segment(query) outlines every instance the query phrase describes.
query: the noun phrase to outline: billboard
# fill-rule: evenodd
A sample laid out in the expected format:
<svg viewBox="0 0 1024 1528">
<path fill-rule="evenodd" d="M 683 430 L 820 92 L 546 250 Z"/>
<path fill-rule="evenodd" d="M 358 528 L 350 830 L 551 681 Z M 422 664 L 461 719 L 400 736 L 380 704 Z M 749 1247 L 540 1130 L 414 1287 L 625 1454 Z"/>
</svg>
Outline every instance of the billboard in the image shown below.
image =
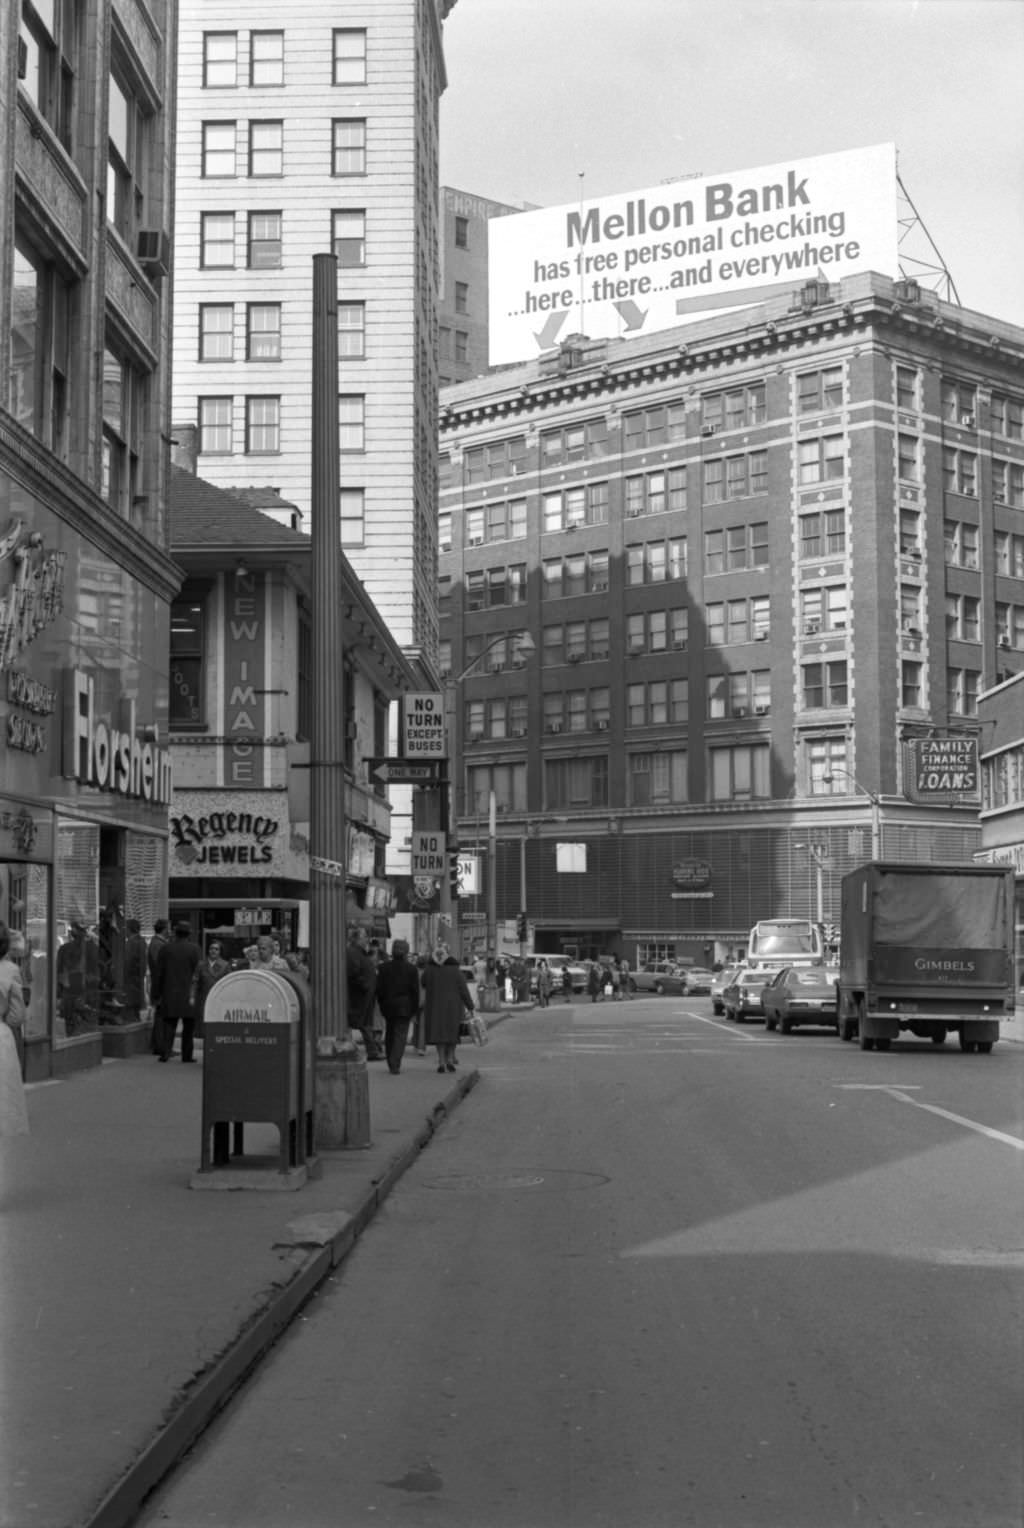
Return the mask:
<svg viewBox="0 0 1024 1528">
<path fill-rule="evenodd" d="M 488 223 L 490 365 L 530 359 L 574 332 L 593 338 L 634 336 L 672 327 L 707 309 L 742 306 L 819 276 L 830 282 L 868 269 L 898 277 L 895 145 L 886 144 L 721 175 L 673 182 L 645 190 L 494 219 Z"/>
</svg>

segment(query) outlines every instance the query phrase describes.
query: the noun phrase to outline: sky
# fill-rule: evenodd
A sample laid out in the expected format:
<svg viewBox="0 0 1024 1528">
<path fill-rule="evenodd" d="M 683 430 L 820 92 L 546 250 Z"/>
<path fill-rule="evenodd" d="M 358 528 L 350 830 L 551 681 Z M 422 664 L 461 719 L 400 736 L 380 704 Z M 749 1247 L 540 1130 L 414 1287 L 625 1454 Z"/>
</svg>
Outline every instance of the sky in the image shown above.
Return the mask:
<svg viewBox="0 0 1024 1528">
<path fill-rule="evenodd" d="M 691 174 L 711 175 L 885 143 L 896 143 L 900 178 L 952 278 L 962 306 L 1024 327 L 1024 0 L 457 0 L 444 31 L 448 86 L 441 99 L 440 183 L 496 201 L 552 207 L 650 187 Z M 931 253 L 919 229 L 902 246 L 920 258 Z"/>
</svg>

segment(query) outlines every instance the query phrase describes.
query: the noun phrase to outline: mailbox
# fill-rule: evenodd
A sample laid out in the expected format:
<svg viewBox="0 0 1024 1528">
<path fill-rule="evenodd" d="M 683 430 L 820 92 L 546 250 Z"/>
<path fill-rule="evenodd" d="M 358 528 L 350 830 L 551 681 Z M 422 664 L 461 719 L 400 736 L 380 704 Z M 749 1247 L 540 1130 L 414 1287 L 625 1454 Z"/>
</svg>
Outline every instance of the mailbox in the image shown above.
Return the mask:
<svg viewBox="0 0 1024 1528">
<path fill-rule="evenodd" d="M 246 970 L 227 974 L 216 983 L 207 997 L 204 1021 L 204 1051 L 201 1172 L 225 1167 L 244 1154 L 243 1125 L 248 1122 L 273 1122 L 279 1133 L 278 1171 L 284 1173 L 305 1163 L 313 1148 L 313 1064 L 311 1027 L 308 1022 L 308 989 L 301 980 L 272 970 Z M 233 1127 L 235 1137 L 229 1147 L 229 1127 Z"/>
</svg>

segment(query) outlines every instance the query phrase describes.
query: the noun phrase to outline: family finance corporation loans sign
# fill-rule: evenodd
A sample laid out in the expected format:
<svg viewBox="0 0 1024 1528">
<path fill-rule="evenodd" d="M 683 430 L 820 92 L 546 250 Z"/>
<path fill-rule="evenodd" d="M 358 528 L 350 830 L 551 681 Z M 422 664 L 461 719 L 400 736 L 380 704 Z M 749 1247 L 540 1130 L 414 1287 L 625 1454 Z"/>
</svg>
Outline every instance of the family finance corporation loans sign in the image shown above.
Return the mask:
<svg viewBox="0 0 1024 1528">
<path fill-rule="evenodd" d="M 529 359 L 573 332 L 595 338 L 647 333 L 674 326 L 701 309 L 741 306 L 821 275 L 830 282 L 866 270 L 898 276 L 896 146 L 887 144 L 727 174 L 683 180 L 644 190 L 489 220 L 490 365 Z"/>
</svg>

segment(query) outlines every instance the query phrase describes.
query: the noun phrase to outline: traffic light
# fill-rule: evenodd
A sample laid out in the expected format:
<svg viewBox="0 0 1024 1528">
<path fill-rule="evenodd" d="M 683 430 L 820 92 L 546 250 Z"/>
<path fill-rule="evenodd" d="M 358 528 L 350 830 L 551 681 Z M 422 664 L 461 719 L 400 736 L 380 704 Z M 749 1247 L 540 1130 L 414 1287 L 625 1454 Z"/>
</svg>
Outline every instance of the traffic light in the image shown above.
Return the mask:
<svg viewBox="0 0 1024 1528">
<path fill-rule="evenodd" d="M 451 850 L 448 856 L 448 876 L 451 895 L 453 901 L 459 897 L 461 888 L 461 883 L 459 861 L 459 854 L 458 850 Z"/>
<path fill-rule="evenodd" d="M 516 923 L 516 932 L 517 938 L 520 943 L 526 943 L 528 936 L 528 922 L 526 912 L 522 911 L 517 914 Z"/>
</svg>

